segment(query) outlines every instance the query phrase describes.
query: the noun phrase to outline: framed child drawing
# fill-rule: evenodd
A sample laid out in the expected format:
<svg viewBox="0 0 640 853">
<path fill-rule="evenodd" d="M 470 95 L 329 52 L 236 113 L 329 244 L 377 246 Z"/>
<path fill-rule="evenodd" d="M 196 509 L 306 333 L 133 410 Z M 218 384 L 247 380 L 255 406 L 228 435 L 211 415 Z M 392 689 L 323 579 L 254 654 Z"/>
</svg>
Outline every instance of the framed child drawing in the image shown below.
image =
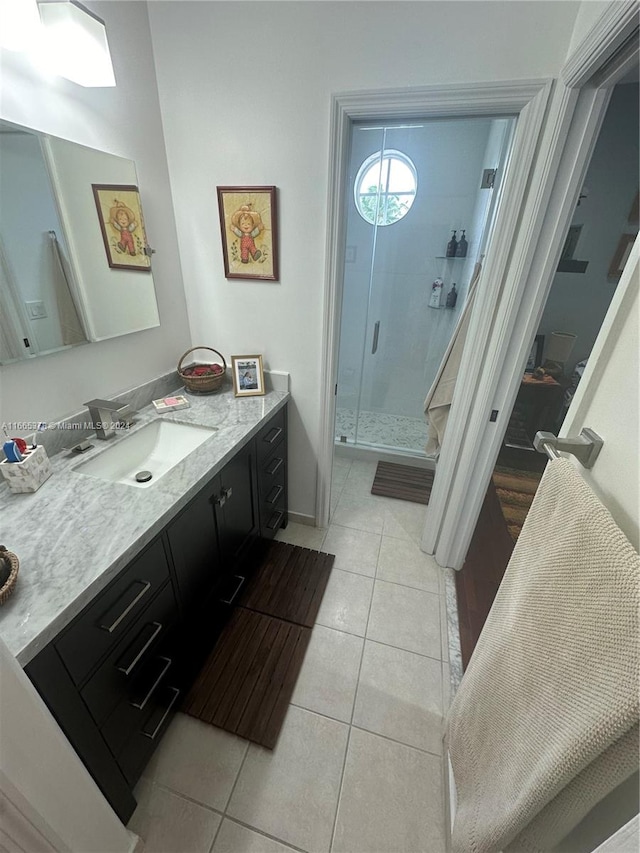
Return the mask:
<svg viewBox="0 0 640 853">
<path fill-rule="evenodd" d="M 254 187 L 241 187 L 219 186 L 217 190 L 224 262 L 225 277 L 229 279 L 252 279 L 270 281 L 279 281 L 278 256 L 276 186 Z"/>
<path fill-rule="evenodd" d="M 138 188 L 132 185 L 110 185 L 92 184 L 92 188 L 108 262 L 111 268 L 144 271 L 151 271 L 151 257 L 148 249 L 141 203 Z"/>
</svg>

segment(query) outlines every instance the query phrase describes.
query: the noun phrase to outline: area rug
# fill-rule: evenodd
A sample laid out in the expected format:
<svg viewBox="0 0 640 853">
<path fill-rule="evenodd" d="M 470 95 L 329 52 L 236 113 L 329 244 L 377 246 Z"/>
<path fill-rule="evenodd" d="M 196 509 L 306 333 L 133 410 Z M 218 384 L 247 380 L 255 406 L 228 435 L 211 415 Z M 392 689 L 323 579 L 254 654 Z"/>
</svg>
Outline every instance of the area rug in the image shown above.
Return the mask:
<svg viewBox="0 0 640 853">
<path fill-rule="evenodd" d="M 500 467 L 496 467 L 492 477 L 502 512 L 510 535 L 514 542 L 517 540 L 538 487 L 542 474 L 535 472 L 529 472 Z"/>
<path fill-rule="evenodd" d="M 182 709 L 185 713 L 271 749 L 275 747 L 303 661 L 335 557 L 331 555 L 274 541 L 268 547 L 243 596 L 186 697 Z"/>
<path fill-rule="evenodd" d="M 387 462 L 379 461 L 371 490 L 372 494 L 428 505 L 435 472 L 431 470 Z"/>
</svg>

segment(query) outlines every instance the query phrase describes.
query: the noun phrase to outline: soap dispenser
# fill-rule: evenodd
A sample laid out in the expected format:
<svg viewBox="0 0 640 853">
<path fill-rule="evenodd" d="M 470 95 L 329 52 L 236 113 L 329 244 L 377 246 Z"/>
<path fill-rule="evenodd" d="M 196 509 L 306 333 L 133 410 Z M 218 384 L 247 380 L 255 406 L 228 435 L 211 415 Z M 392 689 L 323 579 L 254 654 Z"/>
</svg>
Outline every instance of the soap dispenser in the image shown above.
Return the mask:
<svg viewBox="0 0 640 853">
<path fill-rule="evenodd" d="M 456 254 L 458 246 L 458 242 L 456 236 L 456 232 L 455 229 L 452 233 L 453 236 L 447 245 L 446 252 L 446 257 L 449 258 L 456 257 Z"/>
<path fill-rule="evenodd" d="M 451 289 L 447 295 L 445 305 L 446 309 L 454 309 L 456 305 L 457 299 L 457 294 L 456 285 L 454 282 Z"/>
<path fill-rule="evenodd" d="M 456 252 L 456 257 L 464 258 L 467 254 L 468 243 L 465 234 L 465 230 L 462 230 L 462 235 L 457 245 Z"/>
</svg>

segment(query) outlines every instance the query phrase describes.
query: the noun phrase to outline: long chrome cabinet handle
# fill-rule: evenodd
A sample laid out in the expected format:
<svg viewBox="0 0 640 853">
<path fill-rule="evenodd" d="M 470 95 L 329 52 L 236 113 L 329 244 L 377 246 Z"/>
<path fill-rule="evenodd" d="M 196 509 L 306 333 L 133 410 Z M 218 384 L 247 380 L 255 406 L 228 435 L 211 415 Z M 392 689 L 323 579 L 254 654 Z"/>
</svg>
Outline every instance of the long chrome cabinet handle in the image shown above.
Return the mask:
<svg viewBox="0 0 640 853">
<path fill-rule="evenodd" d="M 179 696 L 180 692 L 177 688 L 169 687 L 167 689 L 172 691 L 174 695 L 164 713 L 158 724 L 152 733 L 147 732 L 143 730 L 140 734 L 154 741 L 163 725 L 165 720 Z"/>
<path fill-rule="evenodd" d="M 374 328 L 372 348 L 371 353 L 374 354 L 376 353 L 378 346 L 378 342 L 380 325 L 380 321 L 376 321 Z"/>
<path fill-rule="evenodd" d="M 128 603 L 123 611 L 114 619 L 110 618 L 112 613 L 116 606 L 121 604 L 121 599 L 103 615 L 102 620 L 98 626 L 107 632 L 112 633 L 133 609 L 140 600 L 144 597 L 151 587 L 151 582 L 138 580 L 126 591 L 128 592 L 135 584 L 142 583 L 143 587 L 137 595 Z"/>
<path fill-rule="evenodd" d="M 220 602 L 224 604 L 232 604 L 239 592 L 246 579 L 245 577 L 238 575 L 234 576 L 239 580 L 238 586 L 230 597 L 230 598 L 226 600 L 220 599 Z"/>
<path fill-rule="evenodd" d="M 143 699 L 134 701 L 130 703 L 135 709 L 142 710 L 144 708 L 166 674 L 172 663 L 172 659 L 161 656 L 157 660 L 165 662 L 158 676 L 154 681 L 152 685 Z"/>
<path fill-rule="evenodd" d="M 273 427 L 269 434 L 271 437 L 264 436 L 263 441 L 269 444 L 273 444 L 279 437 L 283 433 L 283 429 L 280 427 Z M 270 434 L 273 432 L 273 435 Z"/>
<path fill-rule="evenodd" d="M 141 648 L 135 653 L 131 661 L 126 661 L 126 656 L 129 651 L 128 648 L 124 655 L 125 661 L 121 658 L 115 666 L 118 670 L 128 676 L 162 630 L 163 626 L 158 622 L 152 622 L 144 626 L 136 638 L 137 641 L 150 627 L 154 629 L 144 642 Z"/>
<path fill-rule="evenodd" d="M 284 490 L 284 486 L 279 485 L 273 489 L 270 493 L 266 500 L 267 503 L 272 505 L 276 503 Z"/>
</svg>

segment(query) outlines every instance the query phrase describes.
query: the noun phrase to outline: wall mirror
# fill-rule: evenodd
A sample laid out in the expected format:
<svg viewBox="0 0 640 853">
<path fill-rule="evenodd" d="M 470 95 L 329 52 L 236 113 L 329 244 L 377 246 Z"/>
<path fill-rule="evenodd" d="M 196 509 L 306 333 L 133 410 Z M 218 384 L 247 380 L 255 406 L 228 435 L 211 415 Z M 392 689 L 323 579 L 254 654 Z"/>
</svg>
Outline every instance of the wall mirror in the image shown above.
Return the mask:
<svg viewBox="0 0 640 853">
<path fill-rule="evenodd" d="M 92 185 L 108 186 L 113 192 L 113 201 L 106 199 L 106 209 L 132 205 L 118 200 L 118 187 L 129 191 L 138 184 L 133 161 L 0 120 L 0 363 L 5 364 L 160 326 L 154 283 L 144 240 L 144 223 L 129 218 L 133 236 L 123 241 L 112 224 L 100 220 Z M 106 253 L 106 239 L 112 240 L 114 252 L 122 251 L 124 268 L 113 268 Z M 134 251 L 145 254 L 145 259 L 128 257 Z"/>
</svg>

